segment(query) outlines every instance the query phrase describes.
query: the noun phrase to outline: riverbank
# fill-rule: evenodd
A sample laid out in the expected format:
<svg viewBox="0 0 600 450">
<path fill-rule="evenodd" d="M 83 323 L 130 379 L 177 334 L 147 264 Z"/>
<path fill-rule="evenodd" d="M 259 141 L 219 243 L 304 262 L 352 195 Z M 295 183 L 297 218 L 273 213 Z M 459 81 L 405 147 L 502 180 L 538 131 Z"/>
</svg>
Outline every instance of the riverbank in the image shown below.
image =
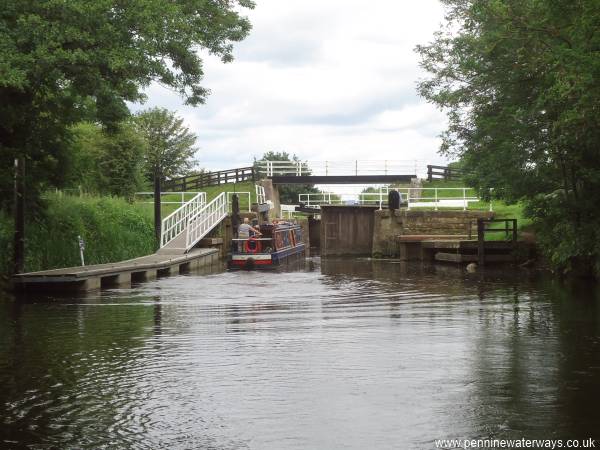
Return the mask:
<svg viewBox="0 0 600 450">
<path fill-rule="evenodd" d="M 43 196 L 44 208 L 36 217 L 28 217 L 26 225 L 26 250 L 25 271 L 33 271 L 80 265 L 78 235 L 85 240 L 85 264 L 97 264 L 124 260 L 146 255 L 155 251 L 155 244 L 152 211 L 143 205 L 128 203 L 125 199 L 112 197 L 101 197 L 88 195 L 73 196 L 56 193 L 50 193 Z M 0 261 L 0 277 L 8 278 L 12 268 L 13 219 L 4 212 L 0 212 L 0 250 L 5 257 Z"/>
</svg>

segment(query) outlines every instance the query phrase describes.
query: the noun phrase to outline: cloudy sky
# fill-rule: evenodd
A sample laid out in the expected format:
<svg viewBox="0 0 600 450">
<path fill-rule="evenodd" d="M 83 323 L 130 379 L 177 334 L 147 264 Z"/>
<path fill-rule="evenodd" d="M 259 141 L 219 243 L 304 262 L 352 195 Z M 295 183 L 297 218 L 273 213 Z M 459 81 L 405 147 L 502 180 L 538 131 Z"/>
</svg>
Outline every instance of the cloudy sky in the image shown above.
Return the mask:
<svg viewBox="0 0 600 450">
<path fill-rule="evenodd" d="M 184 107 L 176 94 L 155 86 L 149 89 L 147 106 L 163 106 L 177 111 L 198 136 L 199 151 L 197 157 L 200 166 L 212 170 L 248 165 L 254 156 L 260 157 L 266 150 L 286 151 L 308 160 L 418 160 L 423 164 L 445 162 L 437 153 L 440 134 L 445 124 L 444 115 L 416 95 L 415 83 L 424 74 L 418 66 L 414 45 L 428 42 L 443 19 L 443 10 L 437 0 L 402 1 L 389 0 L 257 0 L 256 9 L 247 13 L 253 25 L 250 37 L 235 46 L 235 62 L 223 65 L 217 58 L 205 57 L 205 86 L 212 92 L 206 104 L 197 108 Z"/>
</svg>

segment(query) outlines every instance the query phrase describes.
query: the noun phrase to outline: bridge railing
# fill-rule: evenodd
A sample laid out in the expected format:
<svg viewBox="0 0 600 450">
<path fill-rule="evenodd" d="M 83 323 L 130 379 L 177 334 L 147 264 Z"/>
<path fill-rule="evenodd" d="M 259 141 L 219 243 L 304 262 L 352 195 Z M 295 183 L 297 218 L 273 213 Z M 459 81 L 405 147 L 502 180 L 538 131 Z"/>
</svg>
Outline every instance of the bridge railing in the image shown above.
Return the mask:
<svg viewBox="0 0 600 450">
<path fill-rule="evenodd" d="M 197 214 L 206 204 L 206 192 L 201 192 L 196 194 L 193 198 L 185 203 L 180 207 L 162 220 L 161 235 L 161 248 L 168 244 L 172 240 L 180 234 L 186 229 L 189 219 Z"/>
<path fill-rule="evenodd" d="M 268 161 L 257 161 L 259 171 L 268 177 L 277 176 L 303 176 L 312 175 L 316 176 L 387 175 L 393 175 L 410 173 L 415 174 L 417 173 L 419 161 L 415 160 L 357 160 L 335 161 Z"/>
<path fill-rule="evenodd" d="M 228 215 L 228 197 L 226 192 L 222 192 L 210 202 L 205 205 L 194 214 L 188 217 L 186 229 L 186 252 L 190 249 L 199 241 L 203 238 Z"/>
</svg>

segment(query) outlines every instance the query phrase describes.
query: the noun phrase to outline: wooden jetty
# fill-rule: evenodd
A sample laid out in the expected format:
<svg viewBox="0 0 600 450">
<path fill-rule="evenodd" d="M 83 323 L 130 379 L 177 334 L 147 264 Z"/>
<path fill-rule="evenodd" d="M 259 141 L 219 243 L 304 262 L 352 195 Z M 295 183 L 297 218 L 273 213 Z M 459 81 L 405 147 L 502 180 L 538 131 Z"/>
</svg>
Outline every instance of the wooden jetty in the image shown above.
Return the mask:
<svg viewBox="0 0 600 450">
<path fill-rule="evenodd" d="M 195 248 L 184 254 L 172 254 L 158 253 L 129 260 L 113 263 L 55 269 L 13 275 L 13 283 L 17 289 L 28 291 L 86 291 L 98 289 L 105 287 L 130 286 L 132 282 L 151 280 L 159 276 L 174 275 L 218 263 L 222 260 L 220 252 L 218 248 Z"/>
</svg>

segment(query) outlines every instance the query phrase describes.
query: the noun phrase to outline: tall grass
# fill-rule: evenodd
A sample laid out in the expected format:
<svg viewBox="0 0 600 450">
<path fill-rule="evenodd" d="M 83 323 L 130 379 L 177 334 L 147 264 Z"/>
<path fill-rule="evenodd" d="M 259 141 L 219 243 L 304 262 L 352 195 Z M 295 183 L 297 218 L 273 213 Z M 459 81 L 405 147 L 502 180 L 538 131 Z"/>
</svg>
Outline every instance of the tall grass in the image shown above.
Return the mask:
<svg viewBox="0 0 600 450">
<path fill-rule="evenodd" d="M 44 197 L 46 208 L 37 218 L 28 220 L 26 226 L 26 271 L 32 271 L 80 265 L 79 249 L 77 236 L 81 236 L 86 243 L 85 254 L 86 265 L 119 261 L 152 253 L 155 249 L 152 211 L 119 198 L 86 196 L 72 196 L 53 193 Z M 7 256 L 2 258 L 2 273 L 9 273 L 12 238 L 12 219 L 3 213 L 0 217 L 0 250 Z"/>
</svg>

